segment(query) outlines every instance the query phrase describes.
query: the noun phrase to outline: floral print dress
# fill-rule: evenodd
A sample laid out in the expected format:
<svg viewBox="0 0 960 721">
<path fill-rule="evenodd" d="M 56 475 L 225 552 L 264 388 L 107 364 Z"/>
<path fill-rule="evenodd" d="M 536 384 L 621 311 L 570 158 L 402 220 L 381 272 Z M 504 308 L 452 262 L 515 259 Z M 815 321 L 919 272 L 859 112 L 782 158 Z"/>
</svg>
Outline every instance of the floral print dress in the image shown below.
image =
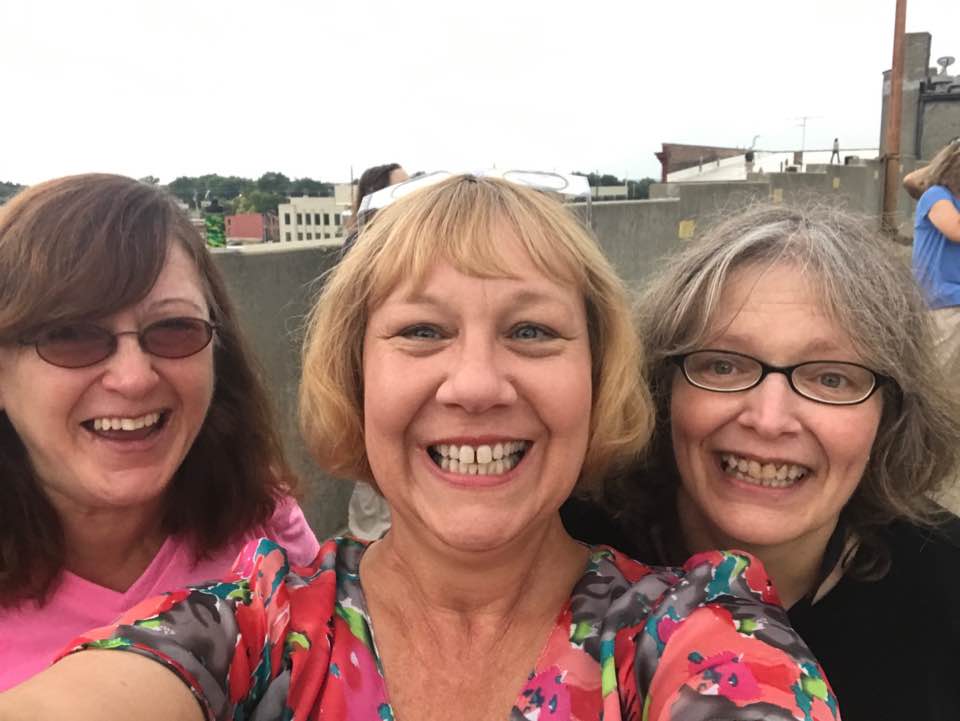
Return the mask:
<svg viewBox="0 0 960 721">
<path fill-rule="evenodd" d="M 697 721 L 701 719 L 746 719 L 822 721 L 839 719 L 836 701 L 815 660 L 790 627 L 762 566 L 747 553 L 711 552 L 692 557 L 682 569 L 653 569 L 605 547 L 594 547 L 584 570 L 505 721 Z M 259 721 L 273 720 L 392 721 L 394 717 L 359 576 L 360 559 L 368 544 L 345 537 L 325 542 L 312 566 L 291 568 L 282 548 L 265 539 L 248 546 L 238 559 L 231 579 L 156 597 L 132 609 L 116 624 L 79 637 L 66 653 L 85 648 L 126 650 L 150 657 L 169 667 L 190 687 L 210 720 Z M 454 716 L 468 719 L 466 710 Z"/>
</svg>

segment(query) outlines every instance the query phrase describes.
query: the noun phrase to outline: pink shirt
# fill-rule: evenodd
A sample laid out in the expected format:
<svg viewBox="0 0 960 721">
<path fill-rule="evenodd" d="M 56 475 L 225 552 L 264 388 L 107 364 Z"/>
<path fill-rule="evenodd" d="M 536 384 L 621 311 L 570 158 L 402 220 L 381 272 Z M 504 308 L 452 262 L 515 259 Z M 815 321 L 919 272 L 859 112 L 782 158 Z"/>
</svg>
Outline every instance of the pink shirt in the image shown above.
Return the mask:
<svg viewBox="0 0 960 721">
<path fill-rule="evenodd" d="M 319 545 L 299 506 L 292 500 L 280 504 L 266 526 L 252 529 L 214 555 L 195 564 L 191 545 L 179 537 L 168 537 L 150 564 L 125 593 L 103 587 L 65 571 L 60 584 L 44 607 L 29 602 L 13 609 L 0 609 L 0 691 L 12 687 L 47 667 L 57 653 L 72 639 L 85 631 L 108 624 L 120 614 L 141 601 L 163 592 L 221 577 L 229 571 L 237 555 L 249 540 L 264 536 L 271 538 L 287 549 L 292 563 L 298 565 L 308 565 L 318 553 Z"/>
</svg>

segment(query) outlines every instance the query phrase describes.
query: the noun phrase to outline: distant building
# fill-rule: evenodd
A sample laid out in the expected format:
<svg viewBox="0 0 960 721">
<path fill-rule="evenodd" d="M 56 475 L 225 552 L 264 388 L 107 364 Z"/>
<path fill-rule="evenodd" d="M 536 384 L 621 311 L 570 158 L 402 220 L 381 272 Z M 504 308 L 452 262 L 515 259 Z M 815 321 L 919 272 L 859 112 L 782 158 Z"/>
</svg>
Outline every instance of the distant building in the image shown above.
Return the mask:
<svg viewBox="0 0 960 721">
<path fill-rule="evenodd" d="M 655 154 L 661 164 L 661 182 L 668 182 L 670 174 L 682 170 L 695 167 L 699 168 L 729 157 L 741 156 L 747 153 L 746 149 L 671 143 L 662 143 L 662 150 Z"/>
<path fill-rule="evenodd" d="M 357 187 L 357 183 L 344 182 L 346 183 L 336 183 L 334 186 L 334 196 L 337 204 L 345 208 L 352 208 L 353 200 L 353 194 Z"/>
<path fill-rule="evenodd" d="M 335 245 L 341 244 L 344 236 L 343 215 L 343 206 L 339 205 L 335 197 L 305 197 L 291 198 L 288 203 L 278 205 L 279 238 L 280 242 L 304 241 L 321 241 L 326 244 Z"/>
<path fill-rule="evenodd" d="M 960 74 L 952 75 L 949 70 L 955 59 L 949 56 L 936 59 L 938 67 L 931 67 L 930 51 L 932 39 L 929 32 L 907 33 L 905 38 L 900 147 L 901 157 L 905 160 L 912 158 L 928 160 L 941 148 L 960 133 Z M 880 140 L 880 153 L 885 152 L 888 101 L 890 92 L 890 70 L 884 72 L 883 93 L 882 99 L 883 107 Z"/>
<path fill-rule="evenodd" d="M 809 165 L 829 165 L 833 148 L 801 151 L 787 151 L 739 150 L 737 155 L 733 155 L 709 162 L 669 171 L 664 182 L 706 182 L 748 180 L 751 173 L 762 174 L 784 172 L 804 172 Z M 861 164 L 865 161 L 877 157 L 878 152 L 876 148 L 859 148 L 852 150 L 845 150 L 841 148 L 842 164 Z"/>
<path fill-rule="evenodd" d="M 279 238 L 278 218 L 271 213 L 251 213 L 229 215 L 225 217 L 226 235 L 228 245 L 235 245 L 266 242 L 276 242 Z"/>
<path fill-rule="evenodd" d="M 614 186 L 595 186 L 590 189 L 594 200 L 626 200 L 628 197 L 628 189 L 626 185 L 618 185 Z"/>
</svg>

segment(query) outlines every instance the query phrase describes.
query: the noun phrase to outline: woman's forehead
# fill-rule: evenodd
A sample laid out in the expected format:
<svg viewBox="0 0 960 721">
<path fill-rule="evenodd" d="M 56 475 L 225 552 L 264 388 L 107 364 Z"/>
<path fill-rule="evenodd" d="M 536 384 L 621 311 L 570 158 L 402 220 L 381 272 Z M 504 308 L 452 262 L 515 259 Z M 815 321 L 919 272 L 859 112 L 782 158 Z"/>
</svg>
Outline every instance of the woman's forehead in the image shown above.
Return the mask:
<svg viewBox="0 0 960 721">
<path fill-rule="evenodd" d="M 824 302 L 820 285 L 810 271 L 789 263 L 779 263 L 768 267 L 747 266 L 731 273 L 707 322 L 707 343 L 718 340 L 759 346 L 788 345 L 804 349 L 804 353 L 852 353 L 854 344 L 851 337 Z"/>
</svg>

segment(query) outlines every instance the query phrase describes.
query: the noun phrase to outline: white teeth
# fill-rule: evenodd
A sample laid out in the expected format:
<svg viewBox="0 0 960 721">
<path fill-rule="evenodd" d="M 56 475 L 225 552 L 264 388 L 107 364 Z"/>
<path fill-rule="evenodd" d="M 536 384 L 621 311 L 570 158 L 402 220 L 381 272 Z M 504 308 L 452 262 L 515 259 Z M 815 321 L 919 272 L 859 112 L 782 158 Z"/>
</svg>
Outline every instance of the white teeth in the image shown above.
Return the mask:
<svg viewBox="0 0 960 721">
<path fill-rule="evenodd" d="M 438 464 L 442 469 L 457 473 L 472 475 L 496 475 L 508 471 L 517 464 L 529 445 L 528 441 L 508 441 L 510 442 L 480 445 L 475 447 L 467 445 L 439 444 L 430 448 L 434 457 L 439 456 Z"/>
<path fill-rule="evenodd" d="M 810 470 L 800 465 L 787 463 L 778 465 L 774 463 L 761 463 L 755 460 L 750 460 L 731 454 L 722 454 L 721 459 L 725 470 L 740 479 L 752 484 L 775 488 L 781 488 L 790 486 L 808 474 Z"/>
<path fill-rule="evenodd" d="M 131 431 L 140 429 L 151 426 L 157 423 L 162 415 L 158 412 L 153 412 L 142 416 L 133 418 L 127 417 L 95 418 L 93 421 L 93 428 L 97 431 L 118 430 Z"/>
</svg>

